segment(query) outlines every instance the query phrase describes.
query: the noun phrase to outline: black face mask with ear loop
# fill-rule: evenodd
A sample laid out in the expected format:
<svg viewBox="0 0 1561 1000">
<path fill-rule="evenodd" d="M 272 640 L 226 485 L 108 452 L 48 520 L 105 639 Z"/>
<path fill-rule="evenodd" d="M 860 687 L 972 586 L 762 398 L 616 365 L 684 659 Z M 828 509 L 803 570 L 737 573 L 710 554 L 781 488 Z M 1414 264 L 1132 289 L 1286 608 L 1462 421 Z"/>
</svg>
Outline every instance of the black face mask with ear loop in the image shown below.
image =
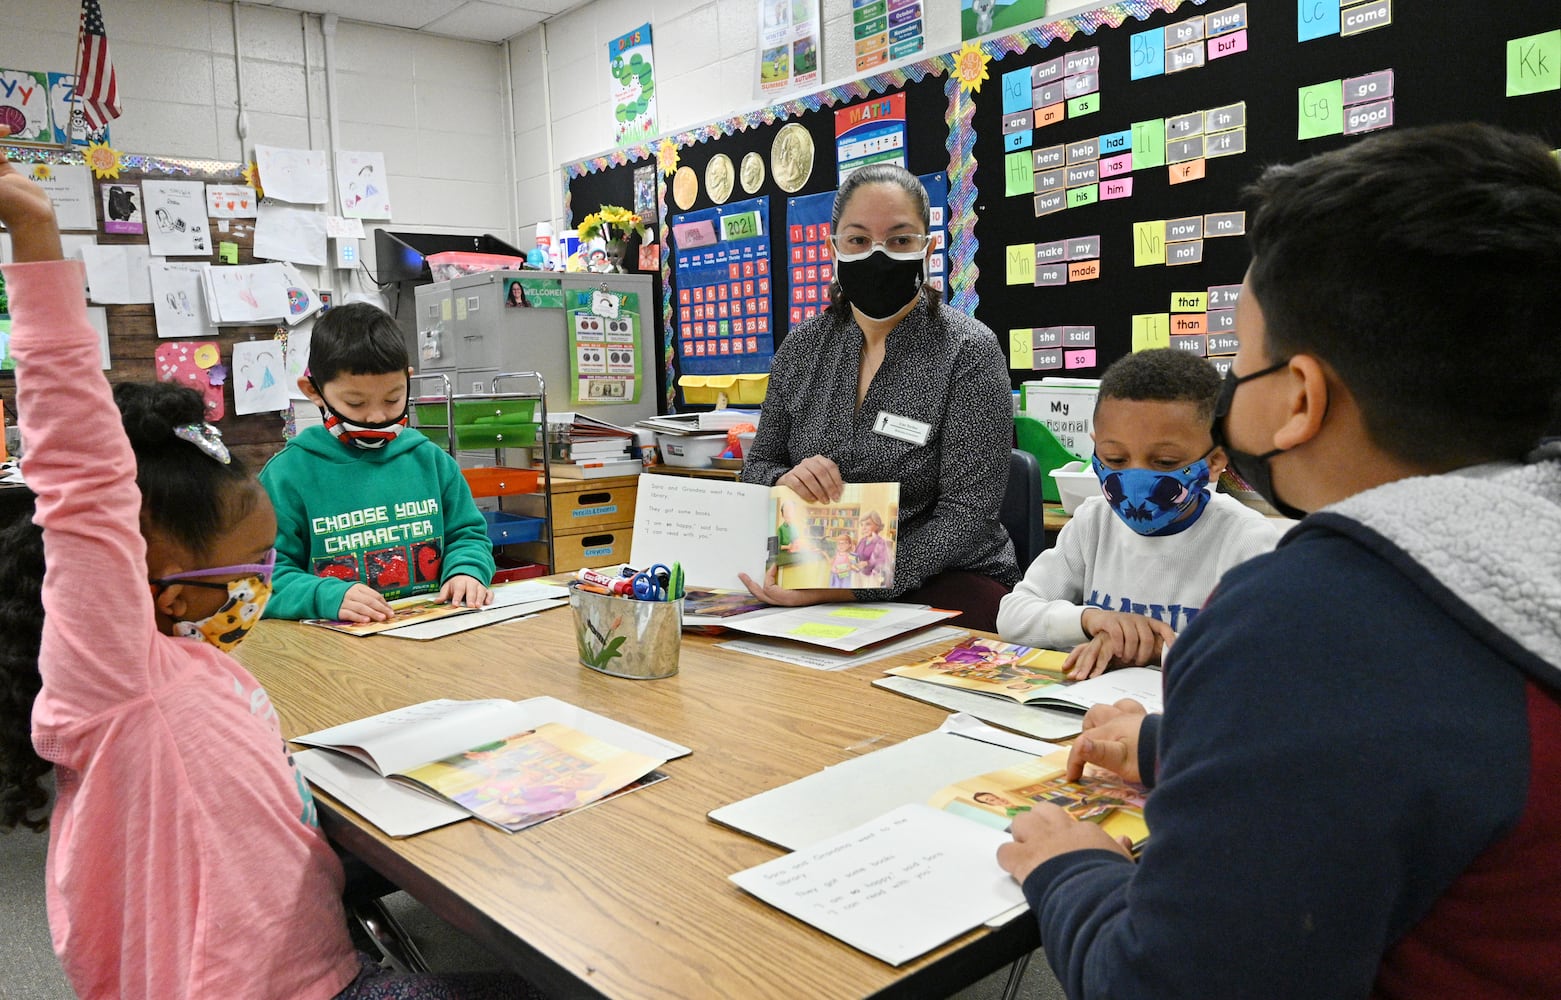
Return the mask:
<svg viewBox="0 0 1561 1000">
<path fill-rule="evenodd" d="M 924 283 L 925 256 L 920 252 L 910 259 L 900 259 L 891 256 L 879 248 L 860 260 L 836 259 L 835 274 L 850 303 L 866 317 L 876 320 L 884 320 L 893 316 L 913 300 Z"/>
<path fill-rule="evenodd" d="M 1253 454 L 1239 450 L 1231 444 L 1225 425 L 1236 390 L 1241 384 L 1273 374 L 1287 367 L 1291 359 L 1287 358 L 1259 371 L 1242 376 L 1234 376 L 1229 370 L 1224 377 L 1216 402 L 1212 430 L 1215 444 L 1224 450 L 1233 471 L 1282 515 L 1293 520 L 1301 520 L 1308 513 L 1286 503 L 1278 497 L 1273 487 L 1270 460 L 1287 449 L 1275 448 L 1261 454 Z"/>
</svg>

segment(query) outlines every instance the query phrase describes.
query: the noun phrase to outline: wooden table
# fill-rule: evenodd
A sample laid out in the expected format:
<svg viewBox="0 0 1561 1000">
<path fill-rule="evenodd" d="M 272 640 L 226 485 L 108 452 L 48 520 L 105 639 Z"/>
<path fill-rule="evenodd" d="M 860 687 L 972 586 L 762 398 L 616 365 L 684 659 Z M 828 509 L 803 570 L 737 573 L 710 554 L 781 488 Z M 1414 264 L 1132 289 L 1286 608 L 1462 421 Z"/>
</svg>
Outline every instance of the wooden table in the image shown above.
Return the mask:
<svg viewBox="0 0 1561 1000">
<path fill-rule="evenodd" d="M 1040 945 L 1035 920 L 1019 918 L 998 931 L 979 930 L 896 970 L 741 892 L 726 876 L 780 855 L 781 850 L 707 820 L 708 811 L 938 726 L 945 712 L 869 686 L 886 666 L 914 659 L 914 654 L 836 674 L 723 652 L 705 637 L 684 636 L 678 675 L 648 682 L 612 678 L 578 666 L 570 611 L 560 609 L 426 643 L 383 637 L 356 638 L 293 623 L 266 621 L 239 650 L 239 657 L 268 689 L 289 737 L 427 699 L 553 696 L 689 746 L 693 754 L 665 766 L 672 779 L 520 834 L 507 834 L 471 820 L 402 840 L 389 839 L 328 796 L 319 795 L 323 826 L 333 839 L 554 995 L 628 998 L 943 997 L 1027 954 Z"/>
</svg>

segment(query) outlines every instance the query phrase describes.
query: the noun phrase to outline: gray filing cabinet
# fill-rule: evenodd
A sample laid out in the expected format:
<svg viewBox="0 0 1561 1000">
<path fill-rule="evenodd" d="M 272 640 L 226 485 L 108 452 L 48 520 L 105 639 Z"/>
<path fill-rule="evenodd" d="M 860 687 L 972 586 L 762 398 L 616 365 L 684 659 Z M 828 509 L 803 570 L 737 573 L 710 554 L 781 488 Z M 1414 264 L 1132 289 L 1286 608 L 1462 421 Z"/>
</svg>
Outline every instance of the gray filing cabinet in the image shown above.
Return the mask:
<svg viewBox="0 0 1561 1000">
<path fill-rule="evenodd" d="M 501 372 L 534 371 L 546 380 L 548 409 L 555 412 L 574 410 L 624 427 L 657 412 L 656 376 L 658 361 L 655 340 L 651 276 L 640 274 L 571 274 L 531 271 L 490 271 L 416 287 L 416 332 L 410 347 L 419 376 L 448 375 L 457 394 L 486 392 L 493 377 Z M 576 293 L 596 289 L 638 295 L 637 327 L 631 362 L 613 364 L 615 372 L 635 371 L 639 380 L 638 400 L 633 403 L 571 402 L 570 343 L 567 326 Z M 540 303 L 563 298 L 565 308 L 505 306 L 506 282 L 519 277 L 558 286 L 563 296 L 531 296 Z"/>
</svg>

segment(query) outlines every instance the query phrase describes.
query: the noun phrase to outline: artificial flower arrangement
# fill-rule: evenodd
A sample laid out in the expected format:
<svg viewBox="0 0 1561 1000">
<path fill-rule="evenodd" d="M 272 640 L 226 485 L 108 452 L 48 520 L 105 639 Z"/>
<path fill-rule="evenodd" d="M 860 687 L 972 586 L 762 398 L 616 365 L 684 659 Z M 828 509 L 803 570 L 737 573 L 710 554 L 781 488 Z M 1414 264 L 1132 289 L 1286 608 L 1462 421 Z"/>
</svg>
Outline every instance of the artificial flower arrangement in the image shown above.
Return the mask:
<svg viewBox="0 0 1561 1000">
<path fill-rule="evenodd" d="M 578 235 L 582 244 L 600 237 L 605 242 L 626 241 L 631 232 L 642 238 L 646 236 L 647 228 L 639 215 L 619 206 L 603 205 L 598 211 L 585 216 L 578 228 Z"/>
</svg>

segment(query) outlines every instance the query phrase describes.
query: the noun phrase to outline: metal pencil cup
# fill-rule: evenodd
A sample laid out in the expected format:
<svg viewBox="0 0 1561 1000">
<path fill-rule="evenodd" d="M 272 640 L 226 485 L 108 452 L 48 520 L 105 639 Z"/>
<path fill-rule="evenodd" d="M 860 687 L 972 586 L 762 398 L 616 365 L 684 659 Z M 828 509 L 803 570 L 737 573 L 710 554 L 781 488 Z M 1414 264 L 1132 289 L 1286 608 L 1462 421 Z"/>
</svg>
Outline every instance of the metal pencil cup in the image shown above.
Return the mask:
<svg viewBox="0 0 1561 1000">
<path fill-rule="evenodd" d="M 681 633 L 682 599 L 664 602 L 636 600 L 597 594 L 571 587 L 570 601 L 575 623 L 579 661 L 582 665 L 612 676 L 635 679 L 652 679 L 677 674 Z"/>
</svg>

